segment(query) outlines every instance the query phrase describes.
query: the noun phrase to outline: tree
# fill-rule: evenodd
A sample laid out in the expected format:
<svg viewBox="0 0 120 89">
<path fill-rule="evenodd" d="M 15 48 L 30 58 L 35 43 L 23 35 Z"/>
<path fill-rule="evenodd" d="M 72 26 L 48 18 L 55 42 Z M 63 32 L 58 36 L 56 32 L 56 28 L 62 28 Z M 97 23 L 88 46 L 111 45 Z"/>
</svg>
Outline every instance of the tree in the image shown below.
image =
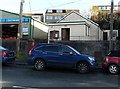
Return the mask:
<svg viewBox="0 0 120 89">
<path fill-rule="evenodd" d="M 91 16 L 91 20 L 92 20 L 97 23 L 98 23 L 101 29 L 104 30 L 110 30 L 110 14 L 106 13 L 98 13 L 97 15 L 93 16 Z M 120 37 L 120 13 L 119 12 L 115 12 L 117 13 L 114 13 L 114 18 L 113 29 L 114 29 L 118 30 L 119 34 Z"/>
</svg>

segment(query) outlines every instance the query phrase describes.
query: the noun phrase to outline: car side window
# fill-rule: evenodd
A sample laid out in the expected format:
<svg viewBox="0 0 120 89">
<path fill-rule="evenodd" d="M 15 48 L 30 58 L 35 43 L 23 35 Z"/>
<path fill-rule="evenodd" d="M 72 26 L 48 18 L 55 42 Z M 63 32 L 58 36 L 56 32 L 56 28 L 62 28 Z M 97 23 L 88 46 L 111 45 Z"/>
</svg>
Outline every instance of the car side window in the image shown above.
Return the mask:
<svg viewBox="0 0 120 89">
<path fill-rule="evenodd" d="M 108 56 L 113 57 L 120 57 L 120 52 L 118 51 L 111 51 L 108 55 Z"/>
<path fill-rule="evenodd" d="M 120 51 L 118 51 L 118 57 L 120 57 Z"/>
<path fill-rule="evenodd" d="M 44 51 L 53 52 L 58 52 L 58 46 L 45 46 L 44 49 Z"/>
<path fill-rule="evenodd" d="M 40 51 L 44 51 L 45 46 L 41 46 L 43 47 L 38 47 L 34 50 Z"/>
<path fill-rule="evenodd" d="M 64 53 L 70 53 L 70 52 L 74 53 L 74 51 L 66 46 L 59 46 L 60 48 L 59 47 L 59 52 Z"/>
<path fill-rule="evenodd" d="M 58 46 L 43 46 L 35 49 L 39 51 L 43 51 L 54 52 L 58 52 Z"/>
</svg>

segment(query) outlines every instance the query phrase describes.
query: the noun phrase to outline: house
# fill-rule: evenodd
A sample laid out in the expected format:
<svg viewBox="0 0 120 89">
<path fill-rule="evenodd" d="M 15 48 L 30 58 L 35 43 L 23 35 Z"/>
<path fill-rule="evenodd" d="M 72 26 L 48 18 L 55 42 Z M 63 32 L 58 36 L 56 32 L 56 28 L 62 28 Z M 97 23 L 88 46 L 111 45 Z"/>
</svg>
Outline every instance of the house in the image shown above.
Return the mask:
<svg viewBox="0 0 120 89">
<path fill-rule="evenodd" d="M 82 16 L 77 12 L 73 10 L 73 11 L 70 12 L 58 21 L 55 23 L 48 24 L 49 27 L 48 38 L 49 41 L 58 40 L 65 40 L 63 41 L 72 40 L 89 40 L 87 41 L 94 40 L 100 40 L 104 39 L 102 37 L 102 33 L 101 29 L 100 29 L 98 24 L 89 19 L 86 18 Z"/>
<path fill-rule="evenodd" d="M 107 40 L 105 41 L 110 40 L 110 30 L 103 30 L 103 40 Z M 118 30 L 113 29 L 112 33 L 113 31 L 113 35 L 111 36 L 113 36 L 113 40 L 117 40 L 115 39 L 117 38 L 119 34 L 118 35 Z"/>
</svg>

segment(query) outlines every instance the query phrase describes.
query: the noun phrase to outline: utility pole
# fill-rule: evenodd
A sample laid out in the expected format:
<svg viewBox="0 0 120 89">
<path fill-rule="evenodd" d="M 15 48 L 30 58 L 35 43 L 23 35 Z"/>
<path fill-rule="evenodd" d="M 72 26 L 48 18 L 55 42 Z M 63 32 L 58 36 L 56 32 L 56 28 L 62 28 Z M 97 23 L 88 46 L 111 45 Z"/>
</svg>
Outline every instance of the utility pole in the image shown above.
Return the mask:
<svg viewBox="0 0 120 89">
<path fill-rule="evenodd" d="M 113 12 L 114 4 L 113 0 L 111 0 L 111 8 L 110 21 L 110 38 L 109 47 L 109 51 L 113 50 Z"/>
<path fill-rule="evenodd" d="M 19 19 L 19 23 L 17 36 L 17 56 L 19 56 L 20 46 L 20 42 L 22 29 L 22 19 L 23 7 L 24 0 L 21 0 L 20 4 L 20 8 Z"/>
</svg>

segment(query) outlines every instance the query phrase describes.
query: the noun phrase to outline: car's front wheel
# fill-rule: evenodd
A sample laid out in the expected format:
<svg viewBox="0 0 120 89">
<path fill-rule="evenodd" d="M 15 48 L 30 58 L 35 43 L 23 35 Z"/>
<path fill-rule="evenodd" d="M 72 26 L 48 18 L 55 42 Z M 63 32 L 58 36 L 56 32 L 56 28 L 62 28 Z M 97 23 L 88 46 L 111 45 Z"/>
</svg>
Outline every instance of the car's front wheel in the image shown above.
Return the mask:
<svg viewBox="0 0 120 89">
<path fill-rule="evenodd" d="M 90 69 L 89 64 L 86 62 L 79 62 L 77 65 L 77 70 L 78 72 L 83 74 L 84 73 L 88 73 Z"/>
<path fill-rule="evenodd" d="M 119 71 L 119 67 L 115 64 L 110 64 L 108 67 L 108 71 L 112 74 L 117 74 Z"/>
<path fill-rule="evenodd" d="M 41 59 L 37 59 L 34 63 L 34 69 L 39 71 L 44 70 L 46 66 L 44 60 Z"/>
</svg>

